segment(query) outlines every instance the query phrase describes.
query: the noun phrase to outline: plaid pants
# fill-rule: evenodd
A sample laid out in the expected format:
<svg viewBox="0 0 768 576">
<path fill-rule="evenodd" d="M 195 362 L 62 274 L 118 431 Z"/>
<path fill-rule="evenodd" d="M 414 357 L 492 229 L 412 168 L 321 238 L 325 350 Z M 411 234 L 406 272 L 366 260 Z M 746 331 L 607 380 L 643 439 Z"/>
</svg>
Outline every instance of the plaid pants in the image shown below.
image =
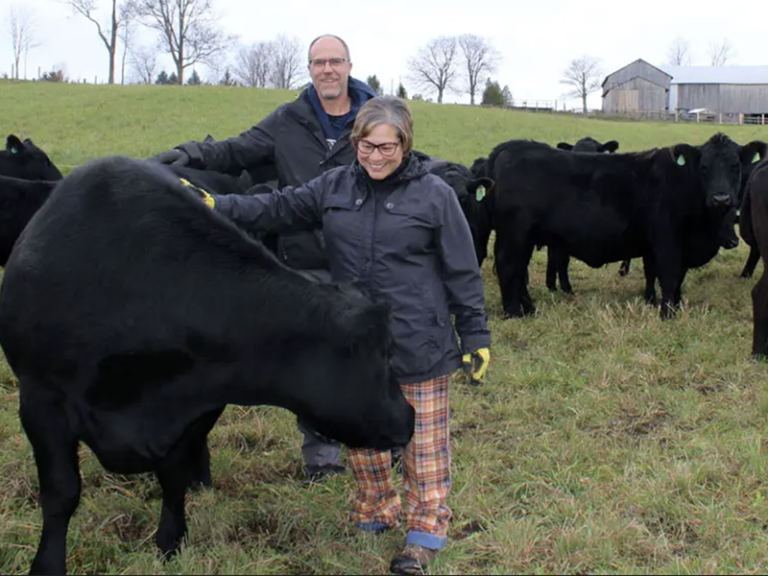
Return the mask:
<svg viewBox="0 0 768 576">
<path fill-rule="evenodd" d="M 443 548 L 447 543 L 447 530 L 452 513 L 446 502 L 451 488 L 448 385 L 450 377 L 446 375 L 425 382 L 402 385 L 403 393 L 416 412 L 415 434 L 403 452 L 403 481 L 406 497 L 405 516 L 408 542 L 435 549 Z M 379 530 L 398 527 L 402 505 L 391 479 L 391 452 L 380 452 L 372 450 L 349 450 L 349 460 L 357 488 L 351 520 L 365 530 Z"/>
</svg>

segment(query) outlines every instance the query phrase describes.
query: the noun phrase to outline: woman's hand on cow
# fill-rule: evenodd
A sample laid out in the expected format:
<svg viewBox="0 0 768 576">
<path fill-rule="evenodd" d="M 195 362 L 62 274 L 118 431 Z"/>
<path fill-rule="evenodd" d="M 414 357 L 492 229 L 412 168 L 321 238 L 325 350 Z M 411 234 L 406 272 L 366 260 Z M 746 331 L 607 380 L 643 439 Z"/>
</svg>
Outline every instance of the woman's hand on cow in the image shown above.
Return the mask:
<svg viewBox="0 0 768 576">
<path fill-rule="evenodd" d="M 215 201 L 213 197 L 205 190 L 193 184 L 184 178 L 180 178 L 181 183 L 185 186 L 192 189 L 210 209 L 214 209 L 215 205 Z"/>
</svg>

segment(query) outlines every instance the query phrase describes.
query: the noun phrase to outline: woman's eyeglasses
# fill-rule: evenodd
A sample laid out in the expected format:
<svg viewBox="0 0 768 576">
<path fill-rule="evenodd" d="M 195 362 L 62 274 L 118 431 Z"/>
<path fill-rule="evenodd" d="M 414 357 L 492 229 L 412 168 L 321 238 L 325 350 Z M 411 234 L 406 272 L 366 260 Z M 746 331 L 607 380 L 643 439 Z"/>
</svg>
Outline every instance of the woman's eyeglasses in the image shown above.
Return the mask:
<svg viewBox="0 0 768 576">
<path fill-rule="evenodd" d="M 372 154 L 377 148 L 382 156 L 389 157 L 395 153 L 400 144 L 399 142 L 387 142 L 379 144 L 374 144 L 366 140 L 358 140 L 357 147 L 358 151 L 364 154 L 368 155 Z"/>
</svg>

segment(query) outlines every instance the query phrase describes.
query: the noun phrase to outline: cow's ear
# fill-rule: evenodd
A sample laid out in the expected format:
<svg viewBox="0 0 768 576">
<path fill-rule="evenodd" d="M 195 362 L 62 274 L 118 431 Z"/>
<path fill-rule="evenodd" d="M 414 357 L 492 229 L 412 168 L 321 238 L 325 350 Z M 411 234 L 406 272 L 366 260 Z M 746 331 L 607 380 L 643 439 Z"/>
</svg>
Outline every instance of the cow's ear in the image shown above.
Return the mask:
<svg viewBox="0 0 768 576">
<path fill-rule="evenodd" d="M 12 134 L 7 136 L 6 145 L 6 152 L 10 154 L 17 154 L 24 149 L 24 145 L 20 139 Z"/>
<path fill-rule="evenodd" d="M 559 142 L 556 147 L 559 149 L 563 150 L 570 151 L 573 149 L 573 145 L 570 144 L 565 142 Z"/>
<path fill-rule="evenodd" d="M 739 152 L 741 163 L 745 165 L 758 162 L 765 158 L 768 151 L 768 145 L 765 141 L 755 140 L 743 146 Z"/>
<path fill-rule="evenodd" d="M 679 166 L 685 166 L 689 164 L 695 164 L 698 159 L 700 154 L 697 148 L 688 144 L 678 144 L 670 148 L 673 161 Z"/>
<path fill-rule="evenodd" d="M 495 183 L 492 179 L 486 177 L 482 177 L 477 179 L 469 181 L 466 186 L 469 194 L 474 195 L 476 202 L 481 202 L 485 197 L 487 193 L 491 190 Z"/>
<path fill-rule="evenodd" d="M 209 134 L 207 134 L 203 141 L 205 143 L 212 143 L 216 142 L 215 138 L 213 137 Z"/>
<path fill-rule="evenodd" d="M 615 152 L 619 148 L 619 144 L 616 140 L 612 140 L 603 144 L 599 149 L 600 152 L 611 153 Z"/>
</svg>

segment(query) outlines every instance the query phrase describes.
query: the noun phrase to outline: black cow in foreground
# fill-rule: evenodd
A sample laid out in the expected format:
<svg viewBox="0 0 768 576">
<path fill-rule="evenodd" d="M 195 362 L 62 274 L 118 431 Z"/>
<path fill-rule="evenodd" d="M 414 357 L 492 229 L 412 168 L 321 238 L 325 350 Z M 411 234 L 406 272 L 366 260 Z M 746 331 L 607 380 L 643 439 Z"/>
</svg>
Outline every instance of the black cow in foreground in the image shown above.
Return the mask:
<svg viewBox="0 0 768 576">
<path fill-rule="evenodd" d="M 768 161 L 761 161 L 753 171 L 747 185 L 745 196 L 745 206 L 748 205 L 748 211 L 751 217 L 751 230 L 756 249 L 763 262 L 763 273 L 752 289 L 753 313 L 753 336 L 752 355 L 757 359 L 765 360 L 768 356 L 768 264 L 767 260 L 768 250 Z"/>
<path fill-rule="evenodd" d="M 29 139 L 21 140 L 14 134 L 9 134 L 6 139 L 6 147 L 4 151 L 0 151 L 0 175 L 27 180 L 60 180 L 62 175 L 58 168 L 53 164 L 45 152 L 38 147 Z"/>
<path fill-rule="evenodd" d="M 682 284 L 688 269 L 702 266 L 715 256 L 720 247 L 720 230 L 737 202 L 742 171 L 756 155 L 765 156 L 766 144 L 757 140 L 742 147 L 723 134 L 717 133 L 699 147 L 683 144 L 636 153 L 614 154 L 576 154 L 555 149 L 543 143 L 515 140 L 498 145 L 489 156 L 487 170 L 495 185 L 485 207 L 491 210 L 496 231 L 495 258 L 505 313 L 513 318 L 533 314 L 536 310 L 527 288 L 527 269 L 534 247 L 538 244 L 555 246 L 592 267 L 642 256 L 651 291 L 646 286 L 646 301 L 655 302 L 655 278 L 659 277 L 662 293 L 661 318 L 671 318 L 681 301 Z"/>
<path fill-rule="evenodd" d="M 208 209 L 191 189 L 182 185 L 174 175 L 152 161 L 114 157 L 95 160 L 76 169 L 60 183 L 25 228 L 8 261 L 0 291 L 0 343 L 19 382 L 21 424 L 32 446 L 39 477 L 44 528 L 31 573 L 65 574 L 66 530 L 80 499 L 78 443 L 84 441 L 106 469 L 123 474 L 153 471 L 163 490 L 162 512 L 155 540 L 165 556 L 175 553 L 186 531 L 184 500 L 207 435 L 227 404 L 281 406 L 299 415 L 320 433 L 350 446 L 383 450 L 408 444 L 414 429 L 414 412 L 389 369 L 390 343 L 388 307 L 372 304 L 353 289 L 315 283 L 288 269 L 224 217 Z"/>
</svg>

